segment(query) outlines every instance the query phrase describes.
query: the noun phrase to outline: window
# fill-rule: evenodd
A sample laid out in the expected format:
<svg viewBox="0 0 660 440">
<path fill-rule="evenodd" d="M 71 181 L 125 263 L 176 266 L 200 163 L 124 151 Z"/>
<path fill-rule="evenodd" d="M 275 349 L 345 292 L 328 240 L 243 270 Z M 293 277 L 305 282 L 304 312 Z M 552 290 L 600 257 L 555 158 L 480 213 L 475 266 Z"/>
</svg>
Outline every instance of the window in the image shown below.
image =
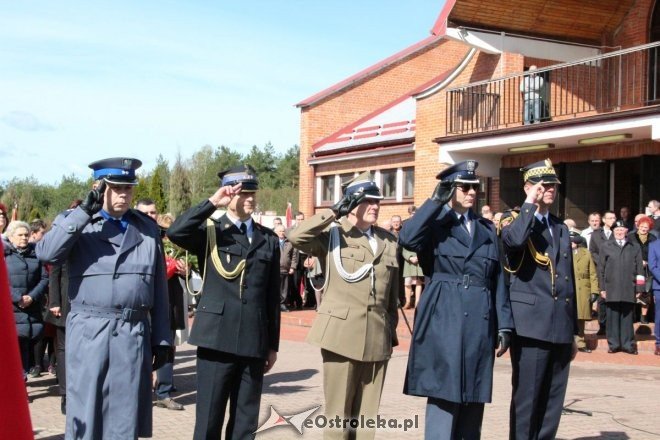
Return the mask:
<svg viewBox="0 0 660 440">
<path fill-rule="evenodd" d="M 382 185 L 381 183 L 381 188 L 382 194 L 385 199 L 396 199 L 396 169 L 392 169 L 390 170 L 380 170 Z"/>
<path fill-rule="evenodd" d="M 403 168 L 403 198 L 414 198 L 414 168 Z"/>
<path fill-rule="evenodd" d="M 335 175 L 330 175 L 328 176 L 321 176 L 321 203 L 334 203 L 335 187 Z"/>
</svg>

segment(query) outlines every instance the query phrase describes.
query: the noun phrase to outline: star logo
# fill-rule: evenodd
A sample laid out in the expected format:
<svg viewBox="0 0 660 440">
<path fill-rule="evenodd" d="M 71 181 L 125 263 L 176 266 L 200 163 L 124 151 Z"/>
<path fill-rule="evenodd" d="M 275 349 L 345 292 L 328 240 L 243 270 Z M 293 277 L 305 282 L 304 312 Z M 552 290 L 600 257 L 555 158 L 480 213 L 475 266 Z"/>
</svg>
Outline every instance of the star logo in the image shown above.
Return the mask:
<svg viewBox="0 0 660 440">
<path fill-rule="evenodd" d="M 290 415 L 282 415 L 278 413 L 276 409 L 275 410 L 271 404 L 270 409 L 270 417 L 253 433 L 256 434 L 266 430 L 280 426 L 291 426 L 296 429 L 301 436 L 303 433 L 303 424 L 321 405 L 316 406 L 302 412 Z"/>
</svg>

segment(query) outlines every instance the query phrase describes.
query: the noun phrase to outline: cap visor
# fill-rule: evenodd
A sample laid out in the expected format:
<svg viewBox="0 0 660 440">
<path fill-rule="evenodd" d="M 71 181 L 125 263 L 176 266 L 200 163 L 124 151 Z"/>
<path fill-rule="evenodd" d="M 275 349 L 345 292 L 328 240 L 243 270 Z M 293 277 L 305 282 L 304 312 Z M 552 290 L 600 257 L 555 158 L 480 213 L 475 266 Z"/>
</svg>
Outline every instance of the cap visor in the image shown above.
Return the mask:
<svg viewBox="0 0 660 440">
<path fill-rule="evenodd" d="M 136 180 L 124 180 L 113 178 L 103 178 L 103 180 L 107 183 L 117 185 L 127 185 L 134 186 L 138 185 L 138 181 Z"/>
<path fill-rule="evenodd" d="M 478 184 L 480 183 L 479 179 L 462 179 L 458 178 L 453 181 L 453 183 L 457 183 L 474 184 Z"/>
</svg>

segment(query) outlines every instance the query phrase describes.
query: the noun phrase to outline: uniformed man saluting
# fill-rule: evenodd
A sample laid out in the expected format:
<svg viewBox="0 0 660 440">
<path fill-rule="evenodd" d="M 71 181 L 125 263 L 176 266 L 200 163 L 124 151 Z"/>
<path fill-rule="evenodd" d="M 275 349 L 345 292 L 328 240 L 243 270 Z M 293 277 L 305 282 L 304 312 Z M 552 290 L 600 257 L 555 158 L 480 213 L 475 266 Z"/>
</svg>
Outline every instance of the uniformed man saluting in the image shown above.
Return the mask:
<svg viewBox="0 0 660 440">
<path fill-rule="evenodd" d="M 395 237 L 384 229 L 376 226 L 382 194 L 368 172 L 364 172 L 344 185 L 344 197 L 330 209 L 323 210 L 290 231 L 288 237 L 295 247 L 306 253 L 318 257 L 325 272 L 327 286 L 317 316 L 307 337 L 308 342 L 320 346 L 323 359 L 324 379 L 325 411 L 329 420 L 338 417 L 343 422 L 324 431 L 324 438 L 356 438 L 374 438 L 374 430 L 360 428 L 351 430 L 350 419 L 376 419 L 388 360 L 397 341 L 396 333 L 398 297 L 400 279 Z M 341 218 L 340 224 L 334 223 Z"/>
<path fill-rule="evenodd" d="M 220 439 L 228 399 L 231 400 L 225 439 L 241 439 L 252 438 L 257 426 L 264 373 L 272 368 L 277 358 L 280 324 L 280 250 L 277 236 L 272 231 L 254 222 L 251 216 L 256 206 L 257 177 L 253 167 L 241 165 L 220 173 L 221 187 L 208 199 L 179 216 L 166 232 L 172 242 L 196 254 L 200 268 L 204 268 L 202 294 L 189 339 L 190 343 L 197 346 L 197 401 L 194 439 Z M 216 220 L 209 217 L 219 208 L 227 208 L 227 213 Z"/>
<path fill-rule="evenodd" d="M 171 342 L 163 249 L 158 228 L 154 221 L 141 213 L 130 208 L 136 181 L 135 170 L 142 164 L 138 159 L 114 158 L 90 163 L 97 184 L 79 207 L 56 218 L 51 229 L 37 245 L 37 255 L 43 261 L 58 265 L 67 262 L 71 306 L 66 325 L 67 342 L 66 361 L 67 387 L 66 420 L 66 439 L 133 439 L 152 435 L 151 371 L 165 363 Z"/>
<path fill-rule="evenodd" d="M 510 297 L 515 326 L 515 333 L 511 348 L 513 394 L 510 415 L 510 438 L 523 440 L 534 439 L 554 439 L 559 425 L 568 379 L 570 362 L 578 352 L 574 337 L 578 332 L 575 286 L 569 230 L 560 219 L 550 213 L 549 209 L 555 199 L 559 180 L 549 159 L 528 165 L 522 169 L 526 198 L 516 219 L 502 228 L 502 238 L 511 274 Z"/>
<path fill-rule="evenodd" d="M 495 352 L 496 345 L 500 346 L 497 356 L 504 354 L 508 349 L 514 325 L 502 268 L 499 263 L 499 243 L 492 222 L 476 215 L 473 210 L 480 184 L 475 172 L 478 163 L 472 159 L 450 166 L 436 176 L 440 181 L 432 195 L 404 225 L 399 235 L 399 244 L 417 253 L 424 271 L 432 278 L 417 309 L 404 390 L 406 394 L 427 397 L 425 439 L 459 439 L 472 440 L 480 438 L 484 404 L 491 401 Z"/>
</svg>

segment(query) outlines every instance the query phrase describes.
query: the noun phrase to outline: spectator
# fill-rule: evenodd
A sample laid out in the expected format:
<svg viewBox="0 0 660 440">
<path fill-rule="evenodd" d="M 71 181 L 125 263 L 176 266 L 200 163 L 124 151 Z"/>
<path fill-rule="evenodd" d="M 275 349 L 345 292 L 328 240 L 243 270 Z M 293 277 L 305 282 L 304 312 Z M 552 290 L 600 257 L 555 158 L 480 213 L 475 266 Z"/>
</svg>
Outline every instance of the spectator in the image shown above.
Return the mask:
<svg viewBox="0 0 660 440">
<path fill-rule="evenodd" d="M 0 235 L 4 234 L 8 224 L 7 208 L 4 204 L 0 203 Z"/>
<path fill-rule="evenodd" d="M 542 101 L 542 91 L 544 84 L 543 77 L 536 75 L 537 65 L 531 65 L 528 70 L 528 72 L 521 81 L 519 89 L 523 96 L 523 124 L 537 123 L 541 121 L 542 117 L 542 108 L 544 104 Z"/>
<path fill-rule="evenodd" d="M 635 291 L 640 292 L 644 286 L 636 282 L 643 272 L 642 252 L 640 247 L 636 244 L 626 240 L 627 228 L 621 220 L 614 222 L 613 229 L 614 239 L 603 243 L 599 257 L 599 262 L 597 267 L 599 275 L 600 295 L 606 301 L 607 317 L 606 331 L 608 344 L 608 353 L 615 353 L 621 351 L 634 355 L 638 354 L 634 338 L 633 316 L 636 299 Z"/>
<path fill-rule="evenodd" d="M 183 288 L 188 271 L 187 263 L 176 255 L 176 247 L 165 237 L 163 241 L 166 264 L 166 271 L 169 313 L 169 321 L 172 339 L 174 342 L 176 330 L 185 329 L 187 318 L 187 307 L 184 303 L 185 292 Z M 183 410 L 184 406 L 171 397 L 174 390 L 174 364 L 175 344 L 173 344 L 164 363 L 155 373 L 156 377 L 155 390 L 156 400 L 154 406 L 171 410 Z M 155 203 L 152 199 L 144 198 L 137 201 L 135 209 L 157 222 L 162 235 L 174 220 L 171 215 L 160 216 Z"/>
<path fill-rule="evenodd" d="M 402 227 L 402 221 L 401 216 L 397 215 L 395 215 L 391 217 L 390 222 L 389 232 L 392 233 L 397 238 Z"/>
<path fill-rule="evenodd" d="M 280 310 L 287 313 L 289 310 L 286 305 L 286 302 L 289 295 L 289 283 L 296 269 L 298 262 L 298 252 L 295 251 L 292 244 L 287 239 L 285 233 L 285 229 L 283 225 L 276 226 L 274 231 L 277 235 L 279 239 L 280 257 L 279 274 L 280 272 Z"/>
<path fill-rule="evenodd" d="M 590 247 L 590 241 L 592 236 L 594 232 L 600 229 L 601 225 L 601 215 L 597 212 L 593 212 L 589 214 L 588 219 L 589 227 L 583 230 L 581 234 L 586 240 L 586 248 L 589 249 Z"/>
<path fill-rule="evenodd" d="M 620 209 L 619 215 L 619 219 L 624 222 L 630 233 L 631 230 L 632 231 L 635 226 L 636 226 L 631 215 L 629 207 L 623 205 Z"/>
<path fill-rule="evenodd" d="M 76 349 L 67 351 L 67 411 L 66 438 L 129 438 L 152 436 L 151 370 L 159 369 L 167 359 L 171 345 L 163 251 L 159 231 L 155 222 L 130 209 L 137 178 L 135 171 L 141 164 L 140 160 L 129 158 L 110 158 L 89 164 L 97 183 L 77 208 L 56 218 L 51 229 L 37 245 L 39 259 L 50 264 L 68 264 L 71 309 L 67 318 L 67 345 Z"/>
<path fill-rule="evenodd" d="M 648 264 L 649 270 L 653 277 L 652 286 L 656 308 L 655 317 L 655 324 L 654 328 L 655 336 L 655 349 L 654 354 L 660 356 L 660 313 L 657 309 L 660 302 L 660 238 L 649 245 L 649 255 Z"/>
<path fill-rule="evenodd" d="M 34 345 L 41 337 L 43 333 L 43 326 L 41 300 L 46 292 L 48 284 L 48 276 L 45 268 L 37 258 L 35 251 L 35 245 L 29 242 L 30 225 L 21 221 L 11 221 L 6 230 L 6 235 L 3 239 L 4 255 L 9 276 L 11 296 L 14 312 L 25 379 L 30 365 L 30 353 L 34 350 Z"/>
<path fill-rule="evenodd" d="M 590 253 L 585 247 L 586 239 L 580 235 L 579 230 L 573 229 L 570 232 L 570 238 L 573 255 L 573 269 L 576 287 L 576 296 L 578 327 L 578 333 L 576 337 L 577 346 L 579 351 L 591 354 L 591 350 L 587 347 L 585 339 L 585 326 L 586 322 L 592 320 L 592 304 L 595 303 L 600 291 L 596 268 Z"/>
<path fill-rule="evenodd" d="M 48 319 L 50 314 L 48 310 L 49 297 L 48 288 L 39 302 L 42 312 L 42 316 L 45 320 L 43 337 L 34 345 L 34 351 L 31 360 L 30 376 L 35 377 L 39 377 L 44 369 L 44 362 L 46 351 L 48 355 L 48 364 L 47 371 L 51 374 L 55 374 L 55 366 L 56 362 L 55 349 L 55 336 L 56 330 L 54 325 L 50 323 Z M 35 244 L 43 238 L 47 228 L 46 222 L 41 219 L 36 219 L 30 222 L 30 235 L 29 242 Z M 47 272 L 50 268 L 46 266 Z"/>
<path fill-rule="evenodd" d="M 283 224 L 281 218 L 279 217 L 275 217 L 273 220 L 273 228 L 271 229 L 275 230 L 276 227 Z"/>
<path fill-rule="evenodd" d="M 404 309 L 410 309 L 414 308 L 412 299 L 413 291 L 414 289 L 414 305 L 419 304 L 424 284 L 424 274 L 419 262 L 418 257 L 416 253 L 402 247 L 401 249 L 403 260 L 403 270 L 402 275 L 404 279 L 405 300 Z"/>
<path fill-rule="evenodd" d="M 590 242 L 589 249 L 597 269 L 600 261 L 599 253 L 600 249 L 605 242 L 614 240 L 614 237 L 611 228 L 614 223 L 617 219 L 613 211 L 605 211 L 602 218 L 603 222 L 602 227 L 591 235 L 592 238 Z M 598 311 L 599 329 L 597 333 L 598 335 L 602 335 L 606 334 L 606 324 L 607 314 L 606 309 L 605 300 L 602 296 L 598 298 Z"/>
<path fill-rule="evenodd" d="M 656 200 L 651 200 L 648 204 L 646 210 L 646 214 L 653 219 L 654 223 L 653 231 L 660 233 L 660 201 Z"/>
<path fill-rule="evenodd" d="M 484 205 L 481 209 L 481 216 L 484 218 L 492 221 L 493 218 L 493 214 L 490 206 L 488 205 Z"/>
<path fill-rule="evenodd" d="M 502 212 L 497 212 L 493 215 L 493 219 L 492 220 L 496 230 L 499 230 L 500 226 L 500 222 L 503 214 Z"/>
<path fill-rule="evenodd" d="M 300 310 L 304 307 L 311 307 L 315 306 L 315 295 L 307 290 L 306 277 L 306 271 L 304 264 L 306 258 L 306 254 L 300 250 L 294 247 L 295 258 L 297 262 L 294 272 L 289 281 L 289 292 L 288 303 L 295 309 Z M 287 237 L 289 232 L 297 227 L 306 218 L 303 212 L 297 211 L 292 226 L 286 230 Z"/>
<path fill-rule="evenodd" d="M 648 270 L 649 244 L 656 240 L 656 237 L 650 234 L 649 232 L 653 226 L 653 220 L 647 216 L 642 216 L 637 223 L 637 231 L 628 233 L 628 240 L 639 245 L 642 250 L 642 258 L 645 277 L 651 277 Z M 638 295 L 637 301 L 641 306 L 641 311 L 640 322 L 644 324 L 648 324 L 647 313 L 648 315 L 648 305 L 651 299 L 652 292 L 644 290 L 645 291 Z"/>
<path fill-rule="evenodd" d="M 324 287 L 324 279 L 323 272 L 317 257 L 312 256 L 308 256 L 305 260 L 304 265 L 307 271 L 307 282 L 314 292 L 315 298 L 315 310 L 317 310 L 321 303 Z"/>
</svg>

